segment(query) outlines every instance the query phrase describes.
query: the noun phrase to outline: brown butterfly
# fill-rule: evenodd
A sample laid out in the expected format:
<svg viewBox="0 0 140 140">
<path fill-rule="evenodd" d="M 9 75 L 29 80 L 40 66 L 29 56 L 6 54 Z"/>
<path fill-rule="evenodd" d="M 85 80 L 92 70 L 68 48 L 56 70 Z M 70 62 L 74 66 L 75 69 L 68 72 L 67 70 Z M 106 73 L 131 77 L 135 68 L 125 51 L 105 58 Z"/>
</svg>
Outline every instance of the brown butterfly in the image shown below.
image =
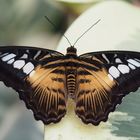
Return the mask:
<svg viewBox="0 0 140 140">
<path fill-rule="evenodd" d="M 128 94 L 137 90 L 140 85 L 140 52 L 118 51 L 114 51 L 92 52 L 77 56 L 76 52 L 77 50 L 72 46 L 67 49 L 66 56 L 56 51 L 45 49 L 36 48 L 21 46 L 7 46 L 5 47 L 0 47 L 0 80 L 4 82 L 6 86 L 11 87 L 16 90 L 19 94 L 20 99 L 24 100 L 27 108 L 32 110 L 34 114 L 36 120 L 42 120 L 44 124 L 55 123 L 60 121 L 62 117 L 66 114 L 66 107 L 68 98 L 72 98 L 75 103 L 75 112 L 82 120 L 85 124 L 91 123 L 94 125 L 98 125 L 102 121 L 107 121 L 109 113 L 115 110 L 116 105 L 121 103 L 123 97 Z"/>
</svg>

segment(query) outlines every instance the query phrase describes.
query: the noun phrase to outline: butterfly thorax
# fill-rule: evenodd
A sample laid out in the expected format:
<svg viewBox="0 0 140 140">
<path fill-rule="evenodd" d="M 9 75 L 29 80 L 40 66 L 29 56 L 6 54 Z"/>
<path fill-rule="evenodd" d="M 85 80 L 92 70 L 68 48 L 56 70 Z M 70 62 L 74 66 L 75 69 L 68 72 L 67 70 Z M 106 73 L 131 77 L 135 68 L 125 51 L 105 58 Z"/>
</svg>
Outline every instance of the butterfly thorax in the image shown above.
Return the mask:
<svg viewBox="0 0 140 140">
<path fill-rule="evenodd" d="M 74 48 L 74 46 L 69 47 L 67 48 L 67 52 L 66 55 L 69 56 L 77 56 L 77 50 L 78 49 Z"/>
</svg>

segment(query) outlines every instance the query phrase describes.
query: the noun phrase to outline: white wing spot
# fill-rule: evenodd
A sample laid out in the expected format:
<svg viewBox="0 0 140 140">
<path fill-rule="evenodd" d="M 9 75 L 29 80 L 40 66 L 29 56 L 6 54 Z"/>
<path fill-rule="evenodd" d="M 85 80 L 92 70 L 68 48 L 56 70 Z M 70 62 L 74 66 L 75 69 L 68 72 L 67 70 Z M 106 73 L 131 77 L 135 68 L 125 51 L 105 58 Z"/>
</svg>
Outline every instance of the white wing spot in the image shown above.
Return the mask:
<svg viewBox="0 0 140 140">
<path fill-rule="evenodd" d="M 109 69 L 109 73 L 115 78 L 118 78 L 120 76 L 120 72 L 119 71 L 115 66 L 111 66 Z"/>
<path fill-rule="evenodd" d="M 23 72 L 27 74 L 28 74 L 34 70 L 34 65 L 30 62 L 28 62 L 23 68 Z"/>
<path fill-rule="evenodd" d="M 25 65 L 25 61 L 23 60 L 18 60 L 14 62 L 13 67 L 19 69 L 20 69 Z"/>
<path fill-rule="evenodd" d="M 104 53 L 103 55 L 102 53 L 102 56 L 109 64 L 110 62 Z"/>
<path fill-rule="evenodd" d="M 127 61 L 137 67 L 140 67 L 140 63 L 137 61 L 132 59 L 128 59 Z"/>
<path fill-rule="evenodd" d="M 140 60 L 136 58 L 135 59 L 136 61 L 140 62 Z"/>
<path fill-rule="evenodd" d="M 35 60 L 41 53 L 41 50 L 39 50 L 34 57 Z"/>
<path fill-rule="evenodd" d="M 29 50 L 26 50 L 27 53 L 29 53 Z"/>
<path fill-rule="evenodd" d="M 3 57 L 9 54 L 10 53 L 3 53 L 5 54 L 1 54 L 0 57 Z"/>
<path fill-rule="evenodd" d="M 113 81 L 113 77 L 109 74 L 108 75 L 109 79 L 112 81 Z"/>
<path fill-rule="evenodd" d="M 3 57 L 2 60 L 3 62 L 4 60 L 4 62 L 9 60 L 15 57 L 16 55 L 12 53 L 10 54 L 9 54 Z"/>
<path fill-rule="evenodd" d="M 130 71 L 129 67 L 127 65 L 122 64 L 118 65 L 118 67 L 119 71 L 123 74 L 129 73 Z"/>
<path fill-rule="evenodd" d="M 10 60 L 6 63 L 8 64 L 12 64 L 15 60 L 14 58 Z"/>
<path fill-rule="evenodd" d="M 27 59 L 28 57 L 28 55 L 26 54 L 22 54 L 24 55 L 20 58 L 23 59 Z"/>
<path fill-rule="evenodd" d="M 128 62 L 128 66 L 133 70 L 137 68 L 133 65 L 129 63 Z"/>
<path fill-rule="evenodd" d="M 122 63 L 121 59 L 117 58 L 115 60 L 116 63 Z"/>
</svg>

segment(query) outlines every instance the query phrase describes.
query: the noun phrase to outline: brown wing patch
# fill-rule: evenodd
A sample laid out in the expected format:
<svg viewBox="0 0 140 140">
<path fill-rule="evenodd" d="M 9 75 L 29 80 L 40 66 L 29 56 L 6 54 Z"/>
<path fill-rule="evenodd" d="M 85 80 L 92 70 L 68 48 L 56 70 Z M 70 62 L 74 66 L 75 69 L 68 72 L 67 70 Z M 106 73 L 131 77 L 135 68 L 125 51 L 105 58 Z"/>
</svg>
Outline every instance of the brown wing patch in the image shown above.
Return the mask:
<svg viewBox="0 0 140 140">
<path fill-rule="evenodd" d="M 56 69 L 58 72 L 58 70 L 65 71 L 64 67 L 49 68 L 49 69 L 38 66 L 35 70 L 33 74 L 29 76 L 26 80 L 27 80 L 31 87 L 32 92 L 30 92 L 28 96 L 28 100 L 26 102 L 27 106 L 33 110 L 35 117 L 37 120 L 41 120 L 46 124 L 48 124 L 52 122 L 56 122 L 60 121 L 63 116 L 65 115 L 66 111 L 66 104 L 65 79 L 65 75 L 61 73 L 56 73 Z"/>
<path fill-rule="evenodd" d="M 108 116 L 109 112 L 113 110 L 115 105 L 113 102 L 113 97 L 112 93 L 113 89 L 117 83 L 109 78 L 108 74 L 104 68 L 103 68 L 100 70 L 96 71 L 92 71 L 87 69 L 81 68 L 79 68 L 77 73 L 79 73 L 77 76 L 77 80 L 78 86 L 76 98 L 76 114 L 81 118 L 84 123 L 91 123 L 95 125 L 97 125 L 101 122 L 99 121 L 106 121 Z"/>
</svg>

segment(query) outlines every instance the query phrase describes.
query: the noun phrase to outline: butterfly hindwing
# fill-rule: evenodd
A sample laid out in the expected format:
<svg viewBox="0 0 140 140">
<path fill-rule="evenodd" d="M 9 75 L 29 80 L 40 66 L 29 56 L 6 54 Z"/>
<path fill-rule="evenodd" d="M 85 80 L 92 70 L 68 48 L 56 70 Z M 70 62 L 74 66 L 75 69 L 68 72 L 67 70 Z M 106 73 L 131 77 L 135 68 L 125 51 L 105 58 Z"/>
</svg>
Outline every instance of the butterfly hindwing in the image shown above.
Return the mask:
<svg viewBox="0 0 140 140">
<path fill-rule="evenodd" d="M 86 123 L 91 123 L 95 125 L 97 125 L 102 121 L 106 121 L 110 112 L 115 110 L 116 105 L 121 103 L 122 98 L 129 93 L 137 90 L 140 85 L 140 54 L 135 52 L 116 51 L 108 52 L 110 51 L 106 52 L 99 52 L 84 54 L 80 56 L 80 60 L 85 66 L 79 68 L 78 70 L 79 72 L 77 80 L 78 86 L 76 100 L 76 114 Z"/>
<path fill-rule="evenodd" d="M 29 106 L 31 105 L 34 111 L 36 120 L 37 119 L 43 119 L 41 120 L 45 123 L 43 124 L 48 124 L 52 122 L 55 122 L 53 123 L 60 121 L 61 118 L 65 115 L 66 111 L 66 102 L 65 79 L 65 75 L 57 73 L 57 71 L 61 70 L 64 71 L 64 67 L 46 68 L 44 68 L 40 66 L 39 66 L 35 69 L 35 73 L 32 77 L 28 77 L 27 80 L 29 84 L 29 87 L 31 87 L 32 92 L 33 93 L 28 96 L 26 102 L 30 101 Z"/>
<path fill-rule="evenodd" d="M 66 101 L 65 88 L 65 75 L 63 74 L 57 73 L 57 71 L 65 71 L 64 67 L 61 67 L 53 66 L 53 64 L 56 64 L 62 61 L 63 57 L 64 56 L 60 53 L 55 51 L 45 49 L 26 47 L 15 47 L 10 46 L 6 47 L 1 47 L 0 50 L 0 80 L 4 82 L 8 87 L 12 87 L 14 89 L 18 92 L 20 97 L 26 104 L 28 108 L 33 110 L 35 118 L 38 120 L 41 120 L 46 124 L 53 122 L 58 122 L 65 114 L 66 110 L 66 106 L 65 99 Z"/>
<path fill-rule="evenodd" d="M 112 100 L 113 96 L 111 95 L 117 83 L 115 81 L 111 81 L 108 76 L 108 74 L 106 70 L 104 68 L 98 71 L 90 70 L 87 68 L 80 68 L 79 67 L 78 72 L 81 73 L 82 70 L 83 75 L 81 74 L 78 75 L 77 78 L 77 83 L 78 87 L 76 95 L 76 114 L 81 118 L 84 123 L 91 123 L 95 125 L 98 125 L 102 119 L 102 121 L 108 120 L 107 119 L 108 112 L 114 109 L 113 101 Z"/>
</svg>

